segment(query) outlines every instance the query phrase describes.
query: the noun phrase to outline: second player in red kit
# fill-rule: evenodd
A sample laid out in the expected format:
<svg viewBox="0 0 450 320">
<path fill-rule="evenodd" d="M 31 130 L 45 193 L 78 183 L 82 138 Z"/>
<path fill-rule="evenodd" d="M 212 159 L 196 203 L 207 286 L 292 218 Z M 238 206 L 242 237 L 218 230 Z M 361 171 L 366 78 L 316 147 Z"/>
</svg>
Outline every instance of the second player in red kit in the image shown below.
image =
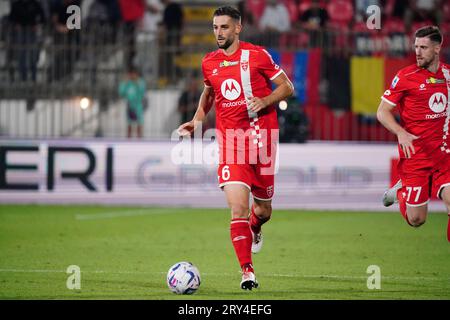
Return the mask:
<svg viewBox="0 0 450 320">
<path fill-rule="evenodd" d="M 395 186 L 385 192 L 383 199 L 384 206 L 388 206 L 398 201 L 401 213 L 410 225 L 417 227 L 425 222 L 428 209 L 427 204 L 432 194 L 442 199 L 450 213 L 450 146 L 449 127 L 450 111 L 449 107 L 450 83 L 450 66 L 438 60 L 442 42 L 442 36 L 438 28 L 430 26 L 417 30 L 415 37 L 415 48 L 417 63 L 400 70 L 394 78 L 390 87 L 384 94 L 377 115 L 380 122 L 398 137 L 400 160 L 398 166 L 400 179 Z M 401 121 L 399 125 L 391 112 L 394 108 L 398 109 Z M 447 237 L 450 242 L 450 219 L 447 228 Z"/>
</svg>

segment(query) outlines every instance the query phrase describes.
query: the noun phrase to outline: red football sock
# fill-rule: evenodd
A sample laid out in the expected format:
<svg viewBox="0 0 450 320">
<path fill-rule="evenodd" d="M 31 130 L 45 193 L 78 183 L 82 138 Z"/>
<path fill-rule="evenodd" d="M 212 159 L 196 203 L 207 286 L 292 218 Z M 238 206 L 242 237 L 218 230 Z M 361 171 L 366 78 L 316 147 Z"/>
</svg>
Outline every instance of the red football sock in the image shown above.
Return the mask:
<svg viewBox="0 0 450 320">
<path fill-rule="evenodd" d="M 250 226 L 252 231 L 256 234 L 260 232 L 261 230 L 261 226 L 269 220 L 270 220 L 270 216 L 267 218 L 261 218 L 257 216 L 256 215 L 254 211 L 254 207 L 252 206 L 250 218 Z"/>
<path fill-rule="evenodd" d="M 249 227 L 249 223 L 247 219 L 232 219 L 230 226 L 230 233 L 233 246 L 234 246 L 235 252 L 239 261 L 241 268 L 247 265 L 252 265 L 251 249 L 252 241 L 252 235 Z"/>
<path fill-rule="evenodd" d="M 406 201 L 403 195 L 403 188 L 400 188 L 397 192 L 397 197 L 400 211 L 402 215 L 406 221 L 410 226 L 412 226 L 408 219 L 407 213 L 406 202 Z"/>
</svg>

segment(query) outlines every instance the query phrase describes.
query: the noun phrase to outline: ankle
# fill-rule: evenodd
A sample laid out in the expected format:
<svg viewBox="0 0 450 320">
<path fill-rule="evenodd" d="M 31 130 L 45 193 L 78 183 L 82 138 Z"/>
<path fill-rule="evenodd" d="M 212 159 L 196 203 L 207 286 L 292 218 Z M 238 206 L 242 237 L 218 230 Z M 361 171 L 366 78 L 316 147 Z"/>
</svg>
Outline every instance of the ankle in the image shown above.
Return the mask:
<svg viewBox="0 0 450 320">
<path fill-rule="evenodd" d="M 248 264 L 245 264 L 241 267 L 243 272 L 253 272 L 254 274 L 254 270 L 252 264 L 246 263 Z"/>
</svg>

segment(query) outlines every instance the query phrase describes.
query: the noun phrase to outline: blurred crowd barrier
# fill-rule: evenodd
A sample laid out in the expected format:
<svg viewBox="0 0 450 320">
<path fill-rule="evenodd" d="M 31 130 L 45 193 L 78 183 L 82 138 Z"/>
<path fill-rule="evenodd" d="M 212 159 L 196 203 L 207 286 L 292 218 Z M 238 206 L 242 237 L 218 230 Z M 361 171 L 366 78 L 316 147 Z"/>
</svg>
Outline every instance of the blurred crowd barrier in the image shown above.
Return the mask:
<svg viewBox="0 0 450 320">
<path fill-rule="evenodd" d="M 0 136 L 8 138 L 25 138 L 94 137 L 117 138 L 126 137 L 126 103 L 118 96 L 118 87 L 130 64 L 135 66 L 146 83 L 147 91 L 144 115 L 144 139 L 168 139 L 180 123 L 183 117 L 178 108 L 180 96 L 192 80 L 202 84 L 201 61 L 205 53 L 217 49 L 211 29 L 193 29 L 181 34 L 168 34 L 160 30 L 154 33 L 137 30 L 132 35 L 124 27 L 99 24 L 84 24 L 80 30 L 71 30 L 64 34 L 41 28 L 18 29 L 4 24 L 0 30 Z M 372 30 L 361 24 L 351 28 L 330 28 L 320 31 L 299 30 L 279 33 L 245 30 L 242 39 L 265 46 L 273 58 L 293 81 L 296 95 L 288 101 L 287 107 L 277 108 L 281 125 L 281 138 L 283 142 L 303 142 L 311 140 L 394 141 L 394 137 L 377 123 L 375 113 L 382 94 L 400 68 L 414 62 L 412 35 L 394 24 Z M 448 61 L 450 47 L 446 47 L 450 33 L 446 32 L 442 60 Z M 214 113 L 209 124 L 214 126 Z"/>
</svg>

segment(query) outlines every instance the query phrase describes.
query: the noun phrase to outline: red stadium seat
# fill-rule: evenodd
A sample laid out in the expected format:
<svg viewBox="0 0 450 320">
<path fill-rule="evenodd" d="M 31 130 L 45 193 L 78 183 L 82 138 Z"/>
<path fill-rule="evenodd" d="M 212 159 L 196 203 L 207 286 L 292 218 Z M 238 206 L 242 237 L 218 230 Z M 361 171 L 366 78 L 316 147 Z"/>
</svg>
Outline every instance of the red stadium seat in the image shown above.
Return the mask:
<svg viewBox="0 0 450 320">
<path fill-rule="evenodd" d="M 386 2 L 383 9 L 384 9 L 384 12 L 383 12 L 386 17 L 387 18 L 388 18 L 392 15 L 394 8 L 396 0 L 386 0 Z"/>
<path fill-rule="evenodd" d="M 304 12 L 310 8 L 312 0 L 304 0 L 302 2 L 301 0 L 298 6 L 298 15 L 301 16 Z"/>
<path fill-rule="evenodd" d="M 450 22 L 444 22 L 440 24 L 440 29 L 443 36 L 443 46 L 445 47 L 449 47 L 450 45 Z"/>
<path fill-rule="evenodd" d="M 434 25 L 433 21 L 429 20 L 428 21 L 414 22 L 412 24 L 411 30 L 412 34 L 414 34 L 416 30 L 422 27 L 430 25 Z"/>
<path fill-rule="evenodd" d="M 367 28 L 366 22 L 364 21 L 358 21 L 357 23 L 356 21 L 352 28 L 353 31 L 357 33 L 370 33 L 371 30 Z"/>
<path fill-rule="evenodd" d="M 402 19 L 396 18 L 389 18 L 384 22 L 383 26 L 382 31 L 384 34 L 401 33 L 406 33 L 406 28 L 404 23 Z"/>
<path fill-rule="evenodd" d="M 351 0 L 330 0 L 327 6 L 327 10 L 331 21 L 344 25 L 349 25 L 353 18 L 354 10 L 353 5 Z"/>
<path fill-rule="evenodd" d="M 443 13 L 442 15 L 445 21 L 446 21 L 450 22 L 450 2 L 446 1 L 445 0 L 442 9 Z"/>
<path fill-rule="evenodd" d="M 246 0 L 246 2 L 245 4 L 247 8 L 247 10 L 251 12 L 254 18 L 257 24 L 260 18 L 263 14 L 266 5 L 266 1 L 264 0 Z"/>
</svg>

